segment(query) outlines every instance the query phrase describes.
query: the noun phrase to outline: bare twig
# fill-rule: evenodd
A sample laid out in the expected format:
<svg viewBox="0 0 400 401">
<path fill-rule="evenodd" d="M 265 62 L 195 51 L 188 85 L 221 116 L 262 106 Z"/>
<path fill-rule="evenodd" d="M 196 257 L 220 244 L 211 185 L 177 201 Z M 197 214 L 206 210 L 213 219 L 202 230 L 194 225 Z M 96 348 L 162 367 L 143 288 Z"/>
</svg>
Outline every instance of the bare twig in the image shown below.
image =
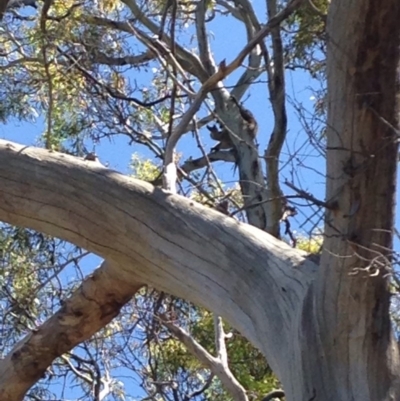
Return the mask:
<svg viewBox="0 0 400 401">
<path fill-rule="evenodd" d="M 248 401 L 245 389 L 241 385 L 236 379 L 228 367 L 226 360 L 226 356 L 220 354 L 218 358 L 214 357 L 204 348 L 187 332 L 185 330 L 169 321 L 165 315 L 159 315 L 160 318 L 165 326 L 185 345 L 189 352 L 193 355 L 209 369 L 214 374 L 218 377 L 225 388 L 235 401 Z"/>
<path fill-rule="evenodd" d="M 40 24 L 41 29 L 42 33 L 42 53 L 46 78 L 47 76 L 49 103 L 47 113 L 47 130 L 45 138 L 45 145 L 47 149 L 51 149 L 51 140 L 52 132 L 53 114 L 54 105 L 53 90 L 53 80 L 50 71 L 50 62 L 48 61 L 47 50 L 48 46 L 50 42 L 47 37 L 46 22 L 47 22 L 48 12 L 52 3 L 52 0 L 45 0 L 42 10 Z"/>
<path fill-rule="evenodd" d="M 285 181 L 285 185 L 286 185 L 294 191 L 302 198 L 307 200 L 311 202 L 317 206 L 329 209 L 333 209 L 333 205 L 330 205 L 329 203 L 319 200 L 309 193 L 299 188 L 298 188 L 293 184 L 288 181 Z"/>
</svg>

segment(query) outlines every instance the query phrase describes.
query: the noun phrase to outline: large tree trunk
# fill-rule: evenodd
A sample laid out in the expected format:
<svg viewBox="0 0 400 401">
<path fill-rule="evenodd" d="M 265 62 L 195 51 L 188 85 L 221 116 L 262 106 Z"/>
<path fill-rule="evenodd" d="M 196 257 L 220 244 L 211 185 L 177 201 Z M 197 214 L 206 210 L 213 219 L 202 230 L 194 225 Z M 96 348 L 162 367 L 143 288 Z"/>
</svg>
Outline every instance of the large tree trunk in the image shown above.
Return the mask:
<svg viewBox="0 0 400 401">
<path fill-rule="evenodd" d="M 298 338 L 300 354 L 294 353 L 302 360 L 301 365 L 294 364 L 297 371 L 292 373 L 293 389 L 289 399 L 334 401 L 343 400 L 371 401 L 400 399 L 398 350 L 392 332 L 389 314 L 390 297 L 387 274 L 390 269 L 393 225 L 394 194 L 398 146 L 397 121 L 398 55 L 400 20 L 400 2 L 396 0 L 334 0 L 330 6 L 328 24 L 328 57 L 327 64 L 328 86 L 327 169 L 327 200 L 333 207 L 326 213 L 324 250 L 318 275 L 304 306 Z"/>
</svg>

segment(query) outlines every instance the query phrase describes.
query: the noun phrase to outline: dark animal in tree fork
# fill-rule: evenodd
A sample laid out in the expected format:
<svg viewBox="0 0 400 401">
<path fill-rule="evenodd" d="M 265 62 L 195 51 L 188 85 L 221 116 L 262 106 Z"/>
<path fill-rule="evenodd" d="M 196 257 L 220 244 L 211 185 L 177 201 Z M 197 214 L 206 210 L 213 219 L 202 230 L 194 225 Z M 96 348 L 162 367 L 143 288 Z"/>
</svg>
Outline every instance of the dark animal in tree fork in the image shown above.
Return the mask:
<svg viewBox="0 0 400 401">
<path fill-rule="evenodd" d="M 212 151 L 226 150 L 234 148 L 228 129 L 224 127 L 219 123 L 220 127 L 218 128 L 215 124 L 212 126 L 207 126 L 207 128 L 210 132 L 210 137 L 214 140 L 220 142 L 212 148 Z M 230 96 L 230 100 L 236 105 L 241 116 L 245 122 L 245 127 L 249 134 L 252 139 L 256 137 L 258 129 L 258 124 L 252 112 L 241 105 L 234 96 Z"/>
</svg>

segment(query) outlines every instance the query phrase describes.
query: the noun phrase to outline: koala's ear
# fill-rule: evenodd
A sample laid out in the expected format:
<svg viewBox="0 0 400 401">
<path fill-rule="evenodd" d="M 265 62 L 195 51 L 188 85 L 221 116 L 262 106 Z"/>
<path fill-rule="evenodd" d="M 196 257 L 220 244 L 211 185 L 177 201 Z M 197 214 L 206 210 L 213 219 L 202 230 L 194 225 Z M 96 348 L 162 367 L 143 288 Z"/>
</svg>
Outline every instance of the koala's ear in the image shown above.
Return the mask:
<svg viewBox="0 0 400 401">
<path fill-rule="evenodd" d="M 218 130 L 217 126 L 215 124 L 211 126 L 208 125 L 206 126 L 207 128 L 210 132 L 214 132 Z"/>
</svg>

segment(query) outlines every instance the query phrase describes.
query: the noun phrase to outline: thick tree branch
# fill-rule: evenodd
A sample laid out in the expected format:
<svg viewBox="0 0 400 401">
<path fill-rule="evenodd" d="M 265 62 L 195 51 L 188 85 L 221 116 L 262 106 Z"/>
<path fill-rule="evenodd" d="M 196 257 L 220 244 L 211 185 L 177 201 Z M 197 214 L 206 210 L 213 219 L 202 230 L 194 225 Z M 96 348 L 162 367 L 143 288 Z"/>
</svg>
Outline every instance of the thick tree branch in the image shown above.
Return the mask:
<svg viewBox="0 0 400 401">
<path fill-rule="evenodd" d="M 0 219 L 6 222 L 27 227 L 62 238 L 97 254 L 112 262 L 115 276 L 129 284 L 146 283 L 158 289 L 189 300 L 205 307 L 224 317 L 231 325 L 241 331 L 251 342 L 265 353 L 270 364 L 281 379 L 290 371 L 290 356 L 285 354 L 291 341 L 291 330 L 315 272 L 315 265 L 305 259 L 302 253 L 254 227 L 241 223 L 180 196 L 172 195 L 140 181 L 131 179 L 109 169 L 62 154 L 0 141 Z"/>
<path fill-rule="evenodd" d="M 40 327 L 29 334 L 19 342 L 0 364 L 0 401 L 17 401 L 22 400 L 27 390 L 39 380 L 53 360 L 70 350 L 78 344 L 89 338 L 108 323 L 119 313 L 120 309 L 135 293 L 142 285 L 133 279 L 128 283 L 120 279 L 114 274 L 117 267 L 111 268 L 109 264 L 103 263 L 101 267 L 92 275 L 88 277 L 67 301 L 63 304 L 62 308 Z"/>
</svg>

